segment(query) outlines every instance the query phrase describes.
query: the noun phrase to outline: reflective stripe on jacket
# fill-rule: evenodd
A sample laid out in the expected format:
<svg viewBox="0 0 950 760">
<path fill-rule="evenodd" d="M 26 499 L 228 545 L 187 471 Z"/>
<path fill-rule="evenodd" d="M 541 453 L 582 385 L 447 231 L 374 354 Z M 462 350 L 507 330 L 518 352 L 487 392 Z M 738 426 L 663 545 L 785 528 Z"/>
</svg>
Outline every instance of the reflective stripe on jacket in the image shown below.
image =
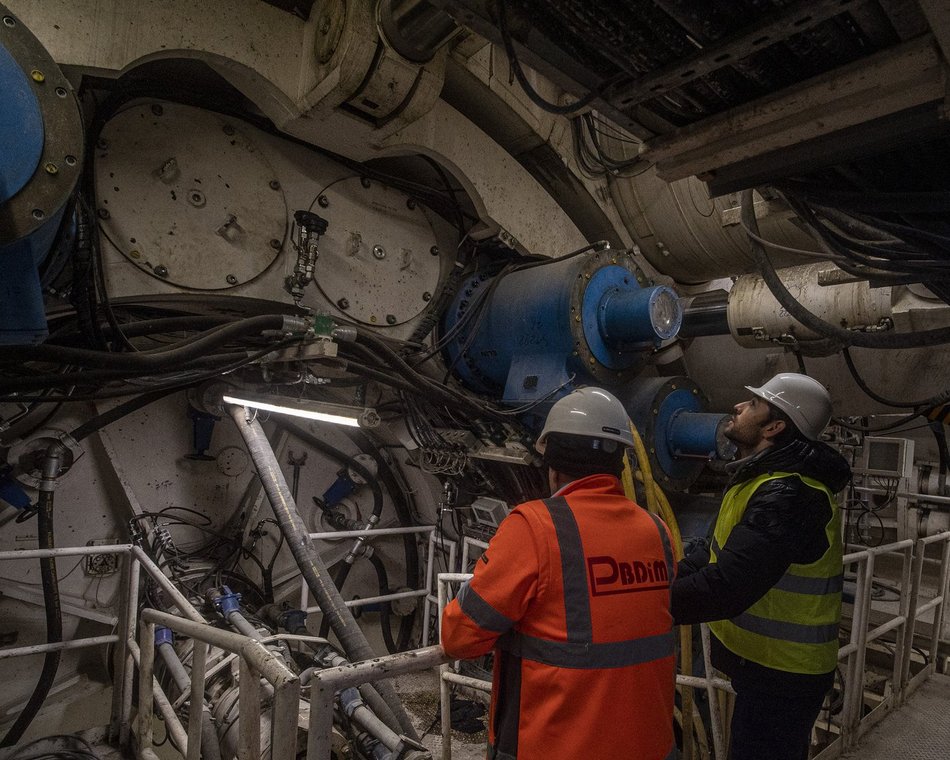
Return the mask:
<svg viewBox="0 0 950 760">
<path fill-rule="evenodd" d="M 618 757 L 659 760 L 670 757 L 674 747 L 672 723 L 675 666 L 669 586 L 674 567 L 667 529 L 661 521 L 624 498 L 618 479 L 604 475 L 576 480 L 555 498 L 522 504 L 505 519 L 475 571 L 443 615 L 442 644 L 448 654 L 461 657 L 479 656 L 496 645 L 489 730 L 489 759 L 548 760 L 553 757 L 597 760 Z"/>
<path fill-rule="evenodd" d="M 767 593 L 744 612 L 734 618 L 709 623 L 711 630 L 723 645 L 740 657 L 770 668 L 796 673 L 821 674 L 834 670 L 837 662 L 842 582 L 842 551 L 840 513 L 834 494 L 819 481 L 798 474 L 782 473 L 767 473 L 732 487 L 724 498 L 714 531 L 709 562 L 715 563 L 732 530 L 741 520 L 751 497 L 759 486 L 772 479 L 798 477 L 806 486 L 825 492 L 831 507 L 831 517 L 824 528 L 829 547 L 819 560 L 810 564 L 792 564 L 783 576 Z"/>
</svg>

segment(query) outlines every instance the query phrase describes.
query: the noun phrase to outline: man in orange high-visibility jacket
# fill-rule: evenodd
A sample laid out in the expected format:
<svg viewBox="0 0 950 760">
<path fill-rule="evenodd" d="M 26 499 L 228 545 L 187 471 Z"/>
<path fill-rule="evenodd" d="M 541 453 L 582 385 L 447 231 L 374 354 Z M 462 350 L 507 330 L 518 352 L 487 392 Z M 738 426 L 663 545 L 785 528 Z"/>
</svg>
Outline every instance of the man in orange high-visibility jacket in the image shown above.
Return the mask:
<svg viewBox="0 0 950 760">
<path fill-rule="evenodd" d="M 536 446 L 548 467 L 552 498 L 522 503 L 507 516 L 476 566 L 473 577 L 446 608 L 442 620 L 442 647 L 452 657 L 471 658 L 495 649 L 488 760 L 661 760 L 674 757 L 673 712 L 675 664 L 669 589 L 675 569 L 667 527 L 624 496 L 619 479 L 624 449 L 633 444 L 624 407 L 613 395 L 594 387 L 571 392 L 552 407 Z"/>
</svg>

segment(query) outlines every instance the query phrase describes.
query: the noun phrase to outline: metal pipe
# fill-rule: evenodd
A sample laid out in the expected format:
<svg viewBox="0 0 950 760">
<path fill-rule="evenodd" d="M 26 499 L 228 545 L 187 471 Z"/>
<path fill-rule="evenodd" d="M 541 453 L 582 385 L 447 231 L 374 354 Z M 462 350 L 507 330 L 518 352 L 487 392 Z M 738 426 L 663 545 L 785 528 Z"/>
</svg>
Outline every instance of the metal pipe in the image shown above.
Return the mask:
<svg viewBox="0 0 950 760">
<path fill-rule="evenodd" d="M 487 693 L 491 693 L 491 682 L 469 676 L 465 676 L 455 673 L 450 670 L 447 670 L 440 675 L 442 679 L 448 682 L 463 686 Z M 449 668 L 445 665 L 440 667 Z"/>
<path fill-rule="evenodd" d="M 241 658 L 239 662 L 239 744 L 238 757 L 250 759 L 261 757 L 261 688 L 260 679 L 255 673 L 246 659 Z"/>
<path fill-rule="evenodd" d="M 155 627 L 153 623 L 145 621 L 140 630 L 139 649 L 139 671 L 138 720 L 137 741 L 139 753 L 152 748 L 153 695 L 152 690 L 154 658 L 154 631 Z"/>
<path fill-rule="evenodd" d="M 367 684 L 359 685 L 359 690 L 364 700 L 379 718 L 390 728 L 394 731 L 401 730 L 399 723 L 386 703 L 379 694 L 374 684 Z M 350 664 L 347 659 L 329 650 L 321 655 L 321 659 L 325 666 L 339 666 Z M 307 682 L 312 678 L 317 669 L 313 668 L 308 675 Z M 300 678 L 303 682 L 303 674 Z"/>
<path fill-rule="evenodd" d="M 329 757 L 331 752 L 332 704 L 334 694 L 341 689 L 398 675 L 432 668 L 451 660 L 438 645 L 323 670 L 315 673 L 311 685 L 311 705 L 307 757 L 316 759 Z"/>
<path fill-rule="evenodd" d="M 728 335 L 730 331 L 727 317 L 728 305 L 728 292 L 724 290 L 717 290 L 700 294 L 691 298 L 685 298 L 680 301 L 684 305 L 682 324 L 678 334 L 679 338 L 686 338 L 717 335 Z"/>
<path fill-rule="evenodd" d="M 405 747 L 403 740 L 368 708 L 355 688 L 351 687 L 340 692 L 340 704 L 345 714 L 371 736 L 380 741 L 393 755 L 398 757 Z"/>
<path fill-rule="evenodd" d="M 13 560 L 92 555 L 115 554 L 126 554 L 134 547 L 130 544 L 121 544 L 119 545 L 104 545 L 43 549 L 32 549 L 0 552 L 0 560 Z"/>
<path fill-rule="evenodd" d="M 248 418 L 245 408 L 231 405 L 229 409 L 233 420 L 245 441 L 284 537 L 310 589 L 348 656 L 355 660 L 372 659 L 375 654 L 332 581 L 325 565 L 309 536 L 309 532 L 299 514 L 278 462 L 260 425 L 255 418 Z M 392 685 L 382 682 L 377 688 L 397 719 L 405 734 L 414 740 L 418 737 Z"/>
<path fill-rule="evenodd" d="M 187 746 L 187 734 L 172 706 L 157 681 L 153 677 L 152 692 L 153 699 L 165 723 L 166 728 L 174 745 L 184 753 Z M 137 665 L 141 663 L 141 657 L 138 645 L 134 642 L 130 642 L 129 651 L 133 660 Z"/>
<path fill-rule="evenodd" d="M 135 667 L 134 662 L 134 652 L 137 648 L 136 640 L 137 622 L 138 592 L 141 566 L 139 561 L 129 554 L 129 583 L 126 613 L 124 626 L 126 651 L 124 676 L 121 682 L 122 696 L 122 703 L 119 727 L 120 746 L 127 747 L 130 741 L 131 729 L 131 707 Z"/>
<path fill-rule="evenodd" d="M 364 530 L 335 531 L 311 533 L 308 534 L 311 539 L 319 540 L 330 539 L 343 539 L 360 537 L 365 536 L 369 538 L 379 536 L 383 536 L 430 532 L 434 530 L 436 526 L 409 526 L 405 527 L 379 528 Z"/>
<path fill-rule="evenodd" d="M 181 693 L 185 693 L 189 690 L 191 682 L 191 678 L 186 670 L 172 644 L 167 642 L 162 642 L 157 645 L 158 653 L 161 657 L 169 674 Z"/>
<path fill-rule="evenodd" d="M 726 752 L 723 734 L 722 717 L 719 711 L 719 701 L 714 688 L 712 675 L 710 630 L 707 623 L 702 623 L 700 627 L 702 647 L 704 662 L 704 669 L 708 680 L 707 691 L 710 714 L 710 722 L 715 760 L 726 760 Z M 730 684 L 728 691 L 733 691 Z"/>
<path fill-rule="evenodd" d="M 729 681 L 723 679 L 694 676 L 688 676 L 680 674 L 676 676 L 676 684 L 693 688 L 698 688 L 707 689 L 710 685 L 714 688 L 731 693 L 735 693 L 734 689 Z"/>
<path fill-rule="evenodd" d="M 54 643 L 33 645 L 0 650 L 0 660 L 19 656 L 39 654 L 58 651 L 79 649 L 117 642 L 121 639 L 117 634 Z"/>
<path fill-rule="evenodd" d="M 293 680 L 297 678 L 276 655 L 260 642 L 230 631 L 223 630 L 203 623 L 199 623 L 146 607 L 141 614 L 142 620 L 152 624 L 163 625 L 179 633 L 198 639 L 225 650 L 239 655 L 253 666 L 254 670 L 276 687 L 288 680 Z"/>
<path fill-rule="evenodd" d="M 451 760 L 451 696 L 448 686 L 447 675 L 451 672 L 448 663 L 444 663 L 439 667 L 440 681 L 440 716 L 442 739 L 442 760 Z M 447 602 L 447 591 L 448 583 L 452 581 L 443 574 L 440 574 L 437 579 L 437 619 L 440 647 L 441 649 L 441 621 Z"/>
<path fill-rule="evenodd" d="M 190 678 L 185 674 L 183 693 L 190 687 L 190 702 L 188 732 L 188 747 L 187 760 L 200 760 L 201 739 L 203 732 L 203 724 L 209 717 L 203 707 L 206 667 L 208 644 L 196 638 L 193 642 L 192 659 L 192 670 Z M 160 648 L 171 648 L 171 644 L 163 644 Z M 199 716 L 196 706 L 202 706 Z M 181 666 L 180 660 L 177 665 Z"/>
<path fill-rule="evenodd" d="M 192 672 L 190 676 L 170 641 L 157 644 L 157 650 L 183 698 L 190 693 L 191 705 L 201 704 L 202 708 L 200 725 L 189 720 L 188 734 L 189 738 L 189 747 L 193 747 L 194 753 L 188 752 L 196 760 L 199 746 L 204 760 L 220 760 L 220 744 L 211 713 L 203 698 L 204 684 L 206 679 L 205 664 L 207 645 L 195 639 L 192 657 Z M 200 689 L 197 693 L 194 684 L 196 669 L 202 672 Z M 189 715 L 194 715 L 193 707 Z"/>
<path fill-rule="evenodd" d="M 370 604 L 407 598 L 415 598 L 427 595 L 428 591 L 426 589 L 414 590 L 416 591 L 399 592 L 371 597 L 348 600 L 344 603 L 348 608 L 365 606 Z M 303 610 L 308 613 L 312 612 L 321 611 L 320 606 L 308 607 Z"/>
<path fill-rule="evenodd" d="M 243 615 L 240 611 L 235 610 L 228 613 L 226 617 L 229 623 L 240 633 L 255 640 L 262 641 L 264 637 Z"/>
</svg>

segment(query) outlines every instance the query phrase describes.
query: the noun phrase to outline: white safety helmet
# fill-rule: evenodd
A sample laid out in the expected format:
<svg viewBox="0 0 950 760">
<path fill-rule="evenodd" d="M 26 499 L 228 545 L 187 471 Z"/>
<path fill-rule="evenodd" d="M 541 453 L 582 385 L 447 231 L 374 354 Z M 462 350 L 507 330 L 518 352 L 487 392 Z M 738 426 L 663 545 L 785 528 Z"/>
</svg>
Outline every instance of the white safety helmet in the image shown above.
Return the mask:
<svg viewBox="0 0 950 760">
<path fill-rule="evenodd" d="M 535 450 L 544 455 L 548 434 L 559 433 L 619 442 L 624 447 L 630 447 L 634 445 L 629 426 L 630 422 L 628 414 L 620 401 L 610 393 L 600 388 L 586 387 L 574 391 L 556 402 L 551 408 L 542 431 L 535 444 Z"/>
<path fill-rule="evenodd" d="M 820 382 L 806 375 L 795 373 L 779 373 L 760 387 L 745 386 L 747 390 L 771 404 L 785 413 L 803 435 L 810 440 L 817 440 L 832 417 L 832 403 L 829 392 Z"/>
</svg>

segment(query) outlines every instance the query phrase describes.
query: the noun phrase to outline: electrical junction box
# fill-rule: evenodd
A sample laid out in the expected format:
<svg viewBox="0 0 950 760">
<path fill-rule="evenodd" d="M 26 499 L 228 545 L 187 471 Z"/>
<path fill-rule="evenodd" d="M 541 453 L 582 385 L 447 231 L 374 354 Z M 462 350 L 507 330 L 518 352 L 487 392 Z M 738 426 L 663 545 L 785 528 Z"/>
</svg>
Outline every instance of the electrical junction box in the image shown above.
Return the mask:
<svg viewBox="0 0 950 760">
<path fill-rule="evenodd" d="M 488 497 L 479 497 L 473 501 L 471 506 L 473 519 L 480 525 L 491 528 L 496 528 L 507 515 L 509 511 L 507 503 L 499 499 Z"/>
</svg>

